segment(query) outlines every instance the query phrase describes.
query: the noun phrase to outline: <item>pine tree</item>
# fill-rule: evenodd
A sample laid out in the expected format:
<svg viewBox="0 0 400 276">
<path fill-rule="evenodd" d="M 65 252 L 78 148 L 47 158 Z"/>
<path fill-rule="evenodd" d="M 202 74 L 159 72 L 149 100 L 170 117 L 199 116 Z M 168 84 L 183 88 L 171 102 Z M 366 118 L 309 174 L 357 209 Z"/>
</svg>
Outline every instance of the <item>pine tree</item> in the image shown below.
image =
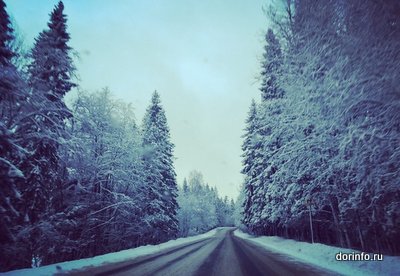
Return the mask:
<svg viewBox="0 0 400 276">
<path fill-rule="evenodd" d="M 10 47 L 11 42 L 14 38 L 13 31 L 9 17 L 9 16 L 6 10 L 6 5 L 4 2 L 4 0 L 0 0 L 0 62 L 3 66 L 5 65 L 9 65 L 13 56 L 15 56 L 15 54 Z"/>
<path fill-rule="evenodd" d="M 186 178 L 184 178 L 182 189 L 184 193 L 187 193 L 189 189 L 189 188 Z"/>
<path fill-rule="evenodd" d="M 0 112 L 2 128 L 9 128 L 12 126 L 18 115 L 20 105 L 23 98 L 23 87 L 19 73 L 13 62 L 13 58 L 17 55 L 13 50 L 12 45 L 14 41 L 14 32 L 9 17 L 6 10 L 6 6 L 3 0 L 0 0 Z"/>
<path fill-rule="evenodd" d="M 279 42 L 275 36 L 274 32 L 269 28 L 265 36 L 266 44 L 264 47 L 265 51 L 263 55 L 264 60 L 262 63 L 262 67 L 261 78 L 262 76 L 261 95 L 263 100 L 267 100 L 282 97 L 283 93 L 282 89 L 279 88 L 278 79 L 280 72 L 280 68 L 282 64 L 282 56 L 281 47 Z"/>
<path fill-rule="evenodd" d="M 35 41 L 35 45 L 31 54 L 32 62 L 29 67 L 30 79 L 30 83 L 34 89 L 42 92 L 51 102 L 55 102 L 60 109 L 66 107 L 63 102 L 63 98 L 75 85 L 71 80 L 74 69 L 70 55 L 71 49 L 67 44 L 70 38 L 67 28 L 67 19 L 64 13 L 64 6 L 61 0 L 56 6 L 50 15 L 50 20 L 48 24 L 49 29 L 41 32 Z M 58 114 L 61 118 L 65 118 L 65 115 Z"/>
<path fill-rule="evenodd" d="M 170 134 L 164 110 L 161 105 L 159 94 L 155 91 L 152 97 L 151 103 L 146 112 L 143 122 L 142 132 L 143 131 L 142 145 L 146 153 L 143 157 L 144 170 L 146 175 L 144 191 L 145 200 L 148 204 L 146 208 L 146 220 L 150 228 L 150 240 L 153 242 L 161 242 L 173 237 L 176 237 L 178 232 L 178 222 L 176 217 L 178 206 L 176 199 L 177 195 L 177 189 L 176 176 L 173 163 L 173 148 L 174 146 L 170 140 Z"/>
<path fill-rule="evenodd" d="M 20 130 L 30 139 L 23 139 L 23 146 L 29 150 L 29 154 L 21 164 L 21 169 L 26 177 L 25 183 L 21 185 L 22 199 L 24 203 L 22 214 L 28 230 L 25 235 L 25 246 L 32 252 L 28 260 L 30 264 L 33 256 L 41 259 L 43 264 L 51 263 L 57 258 L 56 254 L 50 254 L 46 247 L 54 247 L 56 243 L 62 243 L 64 239 L 63 235 L 57 228 L 58 223 L 55 214 L 64 211 L 66 204 L 64 198 L 65 187 L 67 183 L 67 170 L 61 161 L 60 148 L 66 136 L 65 119 L 72 117 L 64 102 L 63 97 L 74 85 L 70 79 L 73 72 L 72 60 L 69 56 L 70 49 L 67 43 L 70 37 L 66 31 L 66 17 L 63 13 L 64 7 L 60 0 L 50 15 L 49 29 L 40 33 L 30 54 L 31 62 L 28 67 L 28 75 L 29 95 L 24 106 L 24 111 L 30 115 L 21 121 Z M 48 238 L 49 234 L 52 239 Z"/>
<path fill-rule="evenodd" d="M 30 153 L 22 142 L 29 139 L 21 127 L 23 118 L 27 117 L 26 102 L 26 84 L 14 63 L 14 58 L 18 55 L 13 51 L 14 36 L 14 32 L 9 19 L 4 1 L 0 0 L 0 119 L 0 177 L 1 181 L 0 194 L 0 271 L 25 266 L 30 264 L 26 260 L 29 255 L 18 242 L 19 231 L 23 230 L 20 225 L 24 219 L 22 209 L 21 190 L 24 186 L 25 178 L 23 171 L 23 161 Z"/>
<path fill-rule="evenodd" d="M 11 130 L 15 115 L 17 115 L 15 111 L 18 98 L 19 89 L 16 84 L 18 79 L 16 70 L 11 61 L 14 55 L 15 55 L 10 46 L 11 43 L 14 38 L 9 16 L 6 10 L 6 6 L 3 0 L 0 0 L 0 119 L 0 177 L 1 181 L 0 192 L 0 271 L 1 271 L 11 266 L 9 259 L 11 259 L 9 250 L 7 247 L 15 242 L 15 237 L 12 228 L 16 224 L 16 220 L 21 216 L 15 204 L 19 199 L 19 192 L 16 182 L 23 179 L 23 175 L 19 168 L 20 150 L 19 146 L 15 141 L 15 136 Z"/>
<path fill-rule="evenodd" d="M 254 198 L 254 194 L 256 189 L 258 172 L 256 163 L 260 161 L 259 158 L 260 157 L 259 152 L 261 148 L 261 137 L 259 133 L 259 123 L 257 111 L 257 105 L 253 99 L 246 121 L 246 125 L 244 137 L 244 141 L 242 146 L 243 154 L 243 167 L 242 172 L 245 176 L 244 192 L 243 213 L 243 224 L 249 227 L 251 223 L 254 214 L 253 210 Z"/>
<path fill-rule="evenodd" d="M 13 169 L 17 169 L 13 163 L 9 159 L 12 145 L 8 138 L 11 134 L 8 128 L 10 125 L 12 119 L 10 114 L 12 111 L 7 103 L 11 102 L 13 105 L 13 95 L 16 89 L 12 77 L 15 73 L 10 59 L 15 55 L 10 47 L 10 44 L 13 38 L 13 30 L 10 24 L 9 17 L 5 9 L 6 7 L 4 1 L 0 0 L 0 104 L 1 110 L 0 135 L 0 147 L 1 151 L 0 168 L 2 179 L 8 179 L 6 187 L 2 187 L 1 194 L 10 194 L 14 188 L 11 179 L 9 179 L 9 171 Z M 2 210 L 6 207 L 5 196 L 2 195 L 0 206 L 2 206 Z M 5 192 L 6 189 L 10 191 Z"/>
<path fill-rule="evenodd" d="M 252 214 L 251 221 L 247 223 L 251 226 L 252 231 L 257 233 L 261 232 L 265 233 L 267 227 L 270 214 L 268 212 L 270 208 L 268 200 L 268 195 L 272 185 L 271 177 L 277 170 L 273 155 L 281 145 L 281 141 L 279 124 L 280 120 L 281 106 L 281 100 L 283 97 L 283 90 L 279 84 L 281 76 L 282 54 L 280 44 L 273 31 L 269 28 L 265 37 L 266 42 L 261 74 L 262 78 L 262 85 L 260 89 L 262 98 L 262 102 L 258 109 L 257 117 L 258 123 L 258 143 L 255 153 L 256 153 L 253 162 L 253 169 L 254 173 L 252 182 L 253 182 L 252 200 L 250 212 Z M 275 183 L 274 191 L 278 189 L 278 183 Z"/>
<path fill-rule="evenodd" d="M 62 189 L 62 181 L 58 178 L 64 169 L 60 166 L 58 149 L 61 137 L 65 136 L 65 119 L 71 116 L 62 98 L 76 85 L 71 80 L 71 76 L 74 70 L 69 53 L 71 49 L 67 44 L 70 37 L 66 30 L 67 26 L 63 3 L 60 1 L 50 15 L 50 20 L 48 24 L 49 29 L 40 33 L 31 52 L 32 61 L 28 68 L 29 78 L 29 83 L 32 89 L 32 99 L 36 108 L 41 114 L 35 118 L 37 124 L 26 131 L 40 134 L 30 146 L 35 149 L 35 153 L 25 162 L 25 170 L 28 175 L 29 188 L 25 193 L 26 200 L 31 200 L 34 205 L 28 208 L 28 217 L 36 222 L 49 206 L 51 198 L 54 206 L 58 210 L 63 206 Z"/>
</svg>

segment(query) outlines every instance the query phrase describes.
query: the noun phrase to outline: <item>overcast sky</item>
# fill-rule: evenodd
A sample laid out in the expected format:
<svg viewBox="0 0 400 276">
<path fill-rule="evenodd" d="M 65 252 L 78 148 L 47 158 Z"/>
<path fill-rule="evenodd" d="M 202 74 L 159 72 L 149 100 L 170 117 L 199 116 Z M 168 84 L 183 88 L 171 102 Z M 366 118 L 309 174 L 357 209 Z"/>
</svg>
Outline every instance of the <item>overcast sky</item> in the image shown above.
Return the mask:
<svg viewBox="0 0 400 276">
<path fill-rule="evenodd" d="M 262 10 L 267 0 L 157 0 L 64 0 L 65 12 L 68 17 L 68 30 L 71 35 L 70 45 L 79 53 L 80 59 L 75 61 L 80 79 L 79 83 L 82 90 L 95 91 L 107 86 L 117 97 L 134 104 L 137 121 L 141 123 L 144 112 L 150 101 L 152 91 L 157 90 L 160 94 L 171 131 L 171 137 L 175 146 L 175 166 L 179 183 L 193 170 L 200 170 L 209 184 L 217 187 L 220 194 L 236 198 L 243 179 L 241 173 L 241 148 L 244 123 L 252 98 L 259 99 L 259 83 L 255 80 L 259 73 L 263 46 L 263 35 L 268 26 L 267 19 Z M 30 47 L 38 33 L 48 26 L 49 14 L 58 0 L 6 0 L 8 11 L 14 19 L 25 38 L 25 43 Z"/>
</svg>

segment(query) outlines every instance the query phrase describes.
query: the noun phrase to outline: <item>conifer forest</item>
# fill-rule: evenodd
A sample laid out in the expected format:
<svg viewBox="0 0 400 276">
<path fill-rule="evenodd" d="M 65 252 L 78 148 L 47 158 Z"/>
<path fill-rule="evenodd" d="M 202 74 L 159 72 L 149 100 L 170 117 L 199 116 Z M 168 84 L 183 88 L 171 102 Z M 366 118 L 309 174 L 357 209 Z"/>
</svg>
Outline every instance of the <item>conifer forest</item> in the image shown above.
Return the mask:
<svg viewBox="0 0 400 276">
<path fill-rule="evenodd" d="M 247 81 L 256 83 L 257 97 L 246 102 L 247 116 L 231 125 L 240 130 L 241 152 L 241 177 L 230 189 L 239 191 L 236 199 L 226 195 L 214 183 L 207 183 L 207 171 L 192 167 L 191 173 L 180 173 L 176 168 L 175 142 L 166 105 L 168 93 L 155 86 L 148 94 L 144 115 L 137 117 L 135 104 L 116 96 L 110 88 L 105 87 L 95 91 L 86 90 L 80 83 L 76 52 L 70 45 L 74 35 L 69 29 L 71 17 L 65 10 L 70 1 L 58 1 L 48 12 L 47 23 L 35 37 L 33 45 L 27 45 L 8 6 L 11 1 L 0 0 L 0 272 L 75 260 L 201 234 L 217 227 L 236 227 L 252 235 L 279 237 L 389 255 L 400 255 L 400 0 L 375 1 L 371 0 L 287 0 L 265 1 L 264 16 L 268 22 L 257 39 L 263 49 L 258 61 L 257 75 Z M 154 74 L 163 74 L 162 69 L 154 68 Z"/>
<path fill-rule="evenodd" d="M 392 254 L 400 252 L 400 123 L 400 88 L 399 84 L 400 64 L 400 3 L 396 1 L 306 1 L 295 1 L 286 6 L 286 14 L 282 19 L 275 14 L 275 30 L 268 29 L 265 36 L 265 48 L 261 71 L 262 82 L 260 102 L 251 104 L 247 118 L 243 146 L 243 172 L 245 176 L 243 204 L 243 223 L 251 232 L 266 235 L 276 235 L 308 241 L 312 239 L 308 219 L 310 208 L 314 218 L 314 239 L 319 242 L 339 246 Z"/>
</svg>

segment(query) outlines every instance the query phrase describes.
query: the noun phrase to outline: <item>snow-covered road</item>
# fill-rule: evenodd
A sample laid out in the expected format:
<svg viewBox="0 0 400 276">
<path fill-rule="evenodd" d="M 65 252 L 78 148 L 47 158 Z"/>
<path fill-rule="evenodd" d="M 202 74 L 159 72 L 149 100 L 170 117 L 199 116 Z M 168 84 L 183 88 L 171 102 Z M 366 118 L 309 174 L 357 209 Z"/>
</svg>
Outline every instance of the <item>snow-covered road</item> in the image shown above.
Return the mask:
<svg viewBox="0 0 400 276">
<path fill-rule="evenodd" d="M 233 235 L 234 228 L 219 228 L 214 236 L 161 251 L 155 254 L 145 256 L 122 262 L 104 265 L 99 267 L 76 271 L 69 271 L 68 275 L 255 275 L 327 275 L 332 274 L 318 268 L 289 259 L 283 255 L 266 250 L 252 243 Z"/>
</svg>

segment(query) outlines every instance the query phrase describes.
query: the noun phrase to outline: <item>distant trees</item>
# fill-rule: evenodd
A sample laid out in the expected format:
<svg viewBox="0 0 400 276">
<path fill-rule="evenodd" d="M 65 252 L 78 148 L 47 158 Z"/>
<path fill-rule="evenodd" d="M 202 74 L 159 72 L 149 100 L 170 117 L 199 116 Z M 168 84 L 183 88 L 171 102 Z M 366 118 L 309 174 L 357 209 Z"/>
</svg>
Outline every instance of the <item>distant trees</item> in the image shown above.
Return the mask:
<svg viewBox="0 0 400 276">
<path fill-rule="evenodd" d="M 400 187 L 397 182 L 399 178 L 399 109 L 400 99 L 395 79 L 399 79 L 399 70 L 393 69 L 400 66 L 398 56 L 400 52 L 400 23 L 395 11 L 400 10 L 399 1 L 388 1 L 383 5 L 370 1 L 355 1 L 349 2 L 326 1 L 319 3 L 305 1 L 287 1 L 286 16 L 272 18 L 276 24 L 277 36 L 272 36 L 273 31 L 268 30 L 266 38 L 266 54 L 262 66 L 262 100 L 253 113 L 257 115 L 259 127 L 251 133 L 261 133 L 262 159 L 252 158 L 248 146 L 244 146 L 243 172 L 246 176 L 243 223 L 252 231 L 259 234 L 279 235 L 305 240 L 311 240 L 308 222 L 308 203 L 312 206 L 314 229 L 317 241 L 337 245 L 393 254 L 400 252 L 400 248 L 389 241 L 400 239 L 399 201 Z M 251 179 L 258 180 L 249 182 L 249 159 L 264 166 Z M 262 204 L 257 204 L 255 194 L 257 188 L 261 193 Z M 279 55 L 277 37 L 281 37 L 284 47 Z M 272 97 L 264 91 L 276 91 L 280 89 L 279 97 Z M 248 145 L 248 130 L 251 125 L 248 121 L 244 145 Z"/>
<path fill-rule="evenodd" d="M 216 188 L 211 187 L 204 182 L 203 175 L 197 171 L 192 171 L 189 176 L 188 180 L 184 179 L 183 186 L 179 189 L 178 204 L 179 202 L 178 218 L 180 226 L 180 236 L 183 237 L 203 233 L 218 226 L 233 226 L 234 224 L 233 218 L 234 206 L 234 201 L 229 201 L 227 197 L 223 199 L 219 198 Z"/>
</svg>

